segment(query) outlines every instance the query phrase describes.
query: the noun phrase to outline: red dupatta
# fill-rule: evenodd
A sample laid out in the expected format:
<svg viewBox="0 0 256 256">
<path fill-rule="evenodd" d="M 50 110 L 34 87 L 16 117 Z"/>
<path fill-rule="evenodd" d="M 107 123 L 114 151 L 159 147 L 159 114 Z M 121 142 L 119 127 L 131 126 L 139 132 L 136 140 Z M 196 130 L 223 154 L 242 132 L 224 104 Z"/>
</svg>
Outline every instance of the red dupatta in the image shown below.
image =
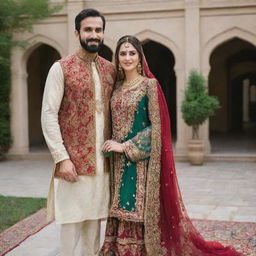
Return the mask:
<svg viewBox="0 0 256 256">
<path fill-rule="evenodd" d="M 217 242 L 205 241 L 193 225 L 186 212 L 182 199 L 177 179 L 173 154 L 172 150 L 170 122 L 168 110 L 165 98 L 159 83 L 157 81 L 157 95 L 159 107 L 161 142 L 161 157 L 159 182 L 160 181 L 159 187 L 155 189 L 155 193 L 159 196 L 159 207 L 160 214 L 154 217 L 159 219 L 153 221 L 153 226 L 158 222 L 157 232 L 154 232 L 156 227 L 147 228 L 148 223 L 152 222 L 152 214 L 150 215 L 151 220 L 147 220 L 147 213 L 145 219 L 145 237 L 147 252 L 149 256 L 234 256 L 242 256 L 233 247 L 226 247 Z M 154 77 L 150 70 L 144 57 L 143 66 L 144 75 L 149 78 L 154 78 Z M 147 212 L 151 210 L 149 205 Z M 155 237 L 159 234 L 159 238 Z M 152 241 L 157 241 L 156 244 Z"/>
</svg>

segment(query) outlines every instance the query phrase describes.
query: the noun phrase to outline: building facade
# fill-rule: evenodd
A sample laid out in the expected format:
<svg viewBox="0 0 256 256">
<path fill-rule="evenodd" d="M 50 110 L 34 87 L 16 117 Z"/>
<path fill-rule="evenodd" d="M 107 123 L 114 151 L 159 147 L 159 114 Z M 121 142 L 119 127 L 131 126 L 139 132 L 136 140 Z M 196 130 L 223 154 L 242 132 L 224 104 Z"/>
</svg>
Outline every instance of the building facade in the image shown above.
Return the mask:
<svg viewBox="0 0 256 256">
<path fill-rule="evenodd" d="M 206 154 L 214 151 L 213 143 L 215 138 L 238 138 L 245 139 L 245 151 L 247 143 L 255 142 L 256 124 L 256 0 L 152 0 L 148 1 L 130 0 L 88 0 L 84 1 L 76 0 L 69 0 L 62 10 L 49 18 L 35 24 L 32 33 L 15 34 L 16 38 L 29 40 L 29 45 L 25 48 L 16 48 L 12 50 L 11 110 L 11 128 L 13 141 L 10 154 L 22 155 L 32 151 L 36 147 L 45 144 L 40 125 L 41 104 L 45 80 L 49 69 L 54 61 L 75 51 L 78 47 L 78 42 L 74 35 L 74 18 L 83 8 L 95 8 L 102 12 L 107 20 L 104 44 L 101 54 L 108 59 L 112 60 L 117 40 L 122 36 L 127 34 L 134 35 L 142 42 L 145 55 L 152 71 L 161 83 L 164 92 L 168 103 L 171 119 L 173 135 L 175 139 L 175 151 L 176 155 L 186 156 L 188 140 L 191 136 L 191 128 L 185 125 L 180 111 L 189 72 L 193 69 L 199 70 L 207 80 L 209 94 L 218 97 L 221 105 L 215 116 L 200 127 L 200 135 L 203 139 L 206 147 Z"/>
</svg>

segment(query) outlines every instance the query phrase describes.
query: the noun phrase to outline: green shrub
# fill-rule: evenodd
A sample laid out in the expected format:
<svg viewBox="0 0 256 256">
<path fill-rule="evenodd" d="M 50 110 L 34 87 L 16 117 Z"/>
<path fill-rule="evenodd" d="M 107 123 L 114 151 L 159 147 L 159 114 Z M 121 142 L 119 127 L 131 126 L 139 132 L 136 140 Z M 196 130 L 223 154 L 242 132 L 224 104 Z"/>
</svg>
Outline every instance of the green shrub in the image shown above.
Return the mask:
<svg viewBox="0 0 256 256">
<path fill-rule="evenodd" d="M 183 101 L 181 106 L 182 116 L 184 120 L 187 125 L 192 126 L 193 132 L 192 139 L 198 139 L 199 137 L 198 133 L 200 125 L 211 116 L 215 114 L 215 110 L 219 108 L 219 102 L 217 98 L 212 96 L 209 96 L 207 90 L 206 82 L 203 76 L 198 73 L 198 72 L 194 70 L 190 72 L 188 80 L 188 86 L 185 91 L 185 97 Z"/>
</svg>

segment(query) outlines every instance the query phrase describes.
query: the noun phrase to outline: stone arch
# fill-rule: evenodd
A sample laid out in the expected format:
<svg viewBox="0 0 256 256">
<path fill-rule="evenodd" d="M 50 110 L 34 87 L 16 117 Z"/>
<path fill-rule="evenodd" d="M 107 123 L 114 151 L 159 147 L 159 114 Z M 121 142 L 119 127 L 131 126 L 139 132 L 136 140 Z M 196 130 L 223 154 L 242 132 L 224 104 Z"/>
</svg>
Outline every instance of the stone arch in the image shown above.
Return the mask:
<svg viewBox="0 0 256 256">
<path fill-rule="evenodd" d="M 173 41 L 167 37 L 151 30 L 147 29 L 135 34 L 135 35 L 141 42 L 145 42 L 149 40 L 152 40 L 167 47 L 171 52 L 173 52 L 175 60 L 175 64 L 174 68 L 175 72 L 176 72 L 181 69 L 182 66 L 181 59 L 182 61 L 181 52 L 179 48 L 174 41 Z"/>
<path fill-rule="evenodd" d="M 209 130 L 213 152 L 222 152 L 230 150 L 239 149 L 239 152 L 252 152 L 256 149 L 250 142 L 255 140 L 252 135 L 255 134 L 256 124 L 254 120 L 248 117 L 253 113 L 255 113 L 254 104 L 250 103 L 248 98 L 250 86 L 255 83 L 256 75 L 255 70 L 256 64 L 255 60 L 256 52 L 255 39 L 246 33 L 241 33 L 236 28 L 225 35 L 221 35 L 217 38 L 209 42 L 208 47 L 209 60 L 208 61 L 209 69 L 205 75 L 205 77 L 207 73 L 209 94 L 218 98 L 220 102 L 221 107 L 210 120 L 209 125 Z"/>
<path fill-rule="evenodd" d="M 176 77 L 176 117 L 176 149 L 182 147 L 183 143 L 182 141 L 184 136 L 183 135 L 183 129 L 184 125 L 181 116 L 181 112 L 180 108 L 182 101 L 183 97 L 182 94 L 182 90 L 184 87 L 185 82 L 184 71 L 184 57 L 181 50 L 175 42 L 166 36 L 154 31 L 147 29 L 146 29 L 134 35 L 139 39 L 139 40 L 145 43 L 148 41 L 154 41 L 164 46 L 171 51 L 174 57 L 175 61 L 175 63 L 173 69 L 175 73 Z"/>
<path fill-rule="evenodd" d="M 177 129 L 176 130 L 177 118 L 177 103 L 176 105 L 177 100 L 176 73 L 174 69 L 175 63 L 175 58 L 172 51 L 164 45 L 157 42 L 153 40 L 148 40 L 143 42 L 142 47 L 150 69 L 159 82 L 164 93 L 166 99 L 171 121 L 171 126 L 172 134 L 175 141 L 176 137 L 176 133 Z"/>
<path fill-rule="evenodd" d="M 16 60 L 17 61 L 20 63 L 21 70 L 23 74 L 23 76 L 27 76 L 26 66 L 28 59 L 33 51 L 40 46 L 44 44 L 47 45 L 48 45 L 56 50 L 60 55 L 62 57 L 66 55 L 64 50 L 62 46 L 59 43 L 52 39 L 48 37 L 39 34 L 27 39 L 28 43 L 28 45 L 24 48 L 20 51 L 22 51 L 22 55 L 20 59 Z"/>
<path fill-rule="evenodd" d="M 46 44 L 40 44 L 30 55 L 26 63 L 26 67 L 27 77 L 26 81 L 28 104 L 28 121 L 29 143 L 29 147 L 30 151 L 39 148 L 45 148 L 45 143 L 41 127 L 40 117 L 41 115 L 42 101 L 45 84 L 46 80 L 49 70 L 53 63 L 61 58 L 59 52 L 54 48 Z"/>
<path fill-rule="evenodd" d="M 28 112 L 29 108 L 28 99 L 28 82 L 27 63 L 32 53 L 38 48 L 44 45 L 48 46 L 54 49 L 61 56 L 65 56 L 65 52 L 60 44 L 48 37 L 41 35 L 37 35 L 28 39 L 29 44 L 25 48 L 21 48 L 17 47 L 12 50 L 11 63 L 12 63 L 11 68 L 12 75 L 11 82 L 11 123 L 12 137 L 13 143 L 10 152 L 15 154 L 16 153 L 20 153 L 24 154 L 29 152 L 29 117 Z"/>
<path fill-rule="evenodd" d="M 167 37 L 163 35 L 148 29 L 146 29 L 134 35 L 144 44 L 142 45 L 147 45 L 148 43 L 155 44 L 156 48 L 166 48 L 170 53 L 173 57 L 173 61 L 171 61 L 172 65 L 172 70 L 169 78 L 173 77 L 172 81 L 175 85 L 171 90 L 169 86 L 168 88 L 168 83 L 164 85 L 163 81 L 162 84 L 165 95 L 169 108 L 170 116 L 172 120 L 171 121 L 173 134 L 178 142 L 179 136 L 180 136 L 178 130 L 181 125 L 181 120 L 179 117 L 179 111 L 180 113 L 179 107 L 181 104 L 181 97 L 179 97 L 179 92 L 178 88 L 182 88 L 184 83 L 182 60 L 181 52 L 179 48 L 174 41 Z"/>
<path fill-rule="evenodd" d="M 210 57 L 213 51 L 220 45 L 234 38 L 238 38 L 248 42 L 256 46 L 256 35 L 250 32 L 237 27 L 233 27 L 218 34 L 214 36 L 210 39 L 208 41 L 203 48 L 202 61 L 201 59 L 203 76 L 208 77 L 210 69 Z"/>
<path fill-rule="evenodd" d="M 27 60 L 30 55 L 36 48 L 42 44 L 45 44 L 50 46 L 58 51 L 61 57 L 63 57 L 67 54 L 66 53 L 61 45 L 56 41 L 51 38 L 47 37 L 43 35 L 38 34 L 28 39 L 28 45 L 24 50 L 23 59 L 22 61 L 26 63 Z"/>
</svg>

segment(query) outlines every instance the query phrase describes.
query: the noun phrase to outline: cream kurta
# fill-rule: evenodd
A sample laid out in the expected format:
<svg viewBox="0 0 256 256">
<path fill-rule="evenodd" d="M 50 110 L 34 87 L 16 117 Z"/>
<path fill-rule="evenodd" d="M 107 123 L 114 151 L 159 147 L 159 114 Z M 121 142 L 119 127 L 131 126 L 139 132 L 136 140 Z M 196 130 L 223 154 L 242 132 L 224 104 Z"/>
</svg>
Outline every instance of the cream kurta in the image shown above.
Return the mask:
<svg viewBox="0 0 256 256">
<path fill-rule="evenodd" d="M 48 213 L 50 219 L 55 218 L 56 222 L 60 224 L 80 222 L 85 220 L 105 218 L 108 216 L 109 198 L 109 174 L 104 171 L 104 158 L 101 149 L 104 142 L 103 129 L 104 131 L 104 123 L 103 106 L 101 96 L 101 86 L 99 76 L 94 62 L 92 62 L 93 77 L 95 85 L 95 95 L 97 104 L 95 112 L 96 130 L 96 175 L 92 176 L 79 176 L 77 182 L 73 183 L 68 182 L 62 179 L 53 178 L 50 187 L 48 198 Z M 70 159 L 64 145 L 58 122 L 58 114 L 64 92 L 64 76 L 60 65 L 57 61 L 50 69 L 46 82 L 43 100 L 42 113 L 42 127 L 45 138 L 55 163 L 57 163 L 65 159 Z"/>
</svg>

